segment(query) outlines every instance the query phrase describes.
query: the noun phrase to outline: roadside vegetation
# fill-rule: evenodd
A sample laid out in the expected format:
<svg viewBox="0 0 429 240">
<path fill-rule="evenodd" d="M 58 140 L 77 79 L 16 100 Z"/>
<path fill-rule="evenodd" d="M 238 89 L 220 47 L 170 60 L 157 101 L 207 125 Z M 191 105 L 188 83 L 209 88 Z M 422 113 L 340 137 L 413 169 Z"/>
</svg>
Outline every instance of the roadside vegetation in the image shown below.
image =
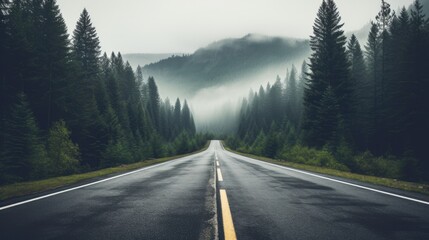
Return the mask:
<svg viewBox="0 0 429 240">
<path fill-rule="evenodd" d="M 250 91 L 249 95 L 242 103 L 237 134 L 226 137 L 226 144 L 233 150 L 274 159 L 285 160 L 289 163 L 300 164 L 345 172 L 424 183 L 429 181 L 429 163 L 427 155 L 427 136 L 429 136 L 429 113 L 427 109 L 429 86 L 427 75 L 429 48 L 429 20 L 423 11 L 423 6 L 418 0 L 408 9 L 404 7 L 396 14 L 385 0 L 381 1 L 381 7 L 373 22 L 364 48 L 353 34 L 349 39 L 344 34 L 342 20 L 334 0 L 324 0 L 318 11 L 310 44 L 313 53 L 308 61 L 303 63 L 300 72 L 293 65 L 284 79 L 278 76 L 274 83 L 263 86 L 256 92 Z"/>
<path fill-rule="evenodd" d="M 300 157 L 300 160 L 296 162 L 282 159 L 274 159 L 258 155 L 243 152 L 239 150 L 235 151 L 226 146 L 227 150 L 228 150 L 241 155 L 266 162 L 297 169 L 339 177 L 363 182 L 408 191 L 420 193 L 427 195 L 429 195 L 429 185 L 424 183 L 419 183 L 397 180 L 399 179 L 384 177 L 380 177 L 356 173 L 351 172 L 343 165 L 330 156 L 331 161 L 335 161 L 328 164 L 324 164 L 327 155 L 330 155 L 326 152 L 322 153 L 321 152 L 319 158 L 312 154 L 309 158 L 305 157 Z M 334 167 L 332 167 L 332 163 L 334 163 Z"/>
<path fill-rule="evenodd" d="M 42 180 L 23 182 L 0 186 L 0 201 L 12 198 L 60 188 L 80 183 L 84 183 L 87 181 L 94 181 L 106 177 L 150 166 L 180 158 L 206 150 L 211 142 L 207 141 L 205 145 L 201 150 L 191 153 L 171 157 L 167 157 L 142 161 L 135 163 L 122 165 L 115 167 L 105 168 L 100 170 L 83 173 L 51 178 Z"/>
<path fill-rule="evenodd" d="M 66 26 L 56 0 L 14 0 L 0 0 L 0 78 L 1 82 L 0 95 L 0 185 L 93 171 L 100 169 L 134 163 L 147 159 L 159 158 L 192 152 L 202 147 L 211 136 L 204 134 L 197 134 L 192 113 L 186 100 L 177 99 L 173 103 L 168 99 L 162 100 L 154 77 L 143 76 L 141 66 L 133 70 L 128 62 L 124 62 L 120 53 L 101 54 L 100 42 L 87 9 L 82 11 L 72 35 L 68 35 Z"/>
</svg>

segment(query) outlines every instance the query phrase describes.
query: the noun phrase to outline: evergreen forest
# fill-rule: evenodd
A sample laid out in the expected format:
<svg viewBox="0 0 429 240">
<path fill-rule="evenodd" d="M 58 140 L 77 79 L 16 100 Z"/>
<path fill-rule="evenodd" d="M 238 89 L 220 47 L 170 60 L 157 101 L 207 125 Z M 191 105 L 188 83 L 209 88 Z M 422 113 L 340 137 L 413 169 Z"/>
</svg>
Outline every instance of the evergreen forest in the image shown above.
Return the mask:
<svg viewBox="0 0 429 240">
<path fill-rule="evenodd" d="M 283 80 L 279 76 L 274 83 L 263 86 L 256 92 L 250 91 L 249 96 L 243 100 L 240 111 L 239 128 L 236 135 L 227 139 L 228 146 L 238 151 L 305 164 L 325 167 L 369 175 L 417 181 L 427 181 L 429 168 L 427 145 L 429 132 L 429 71 L 429 22 L 420 1 L 416 0 L 410 9 L 402 8 L 399 12 L 395 12 L 386 1 L 382 0 L 380 10 L 371 23 L 371 28 L 365 43 L 360 43 L 354 35 L 347 38 L 343 30 L 343 22 L 334 0 L 324 0 L 319 9 L 314 24 L 310 44 L 312 52 L 310 58 L 299 67 L 292 66 Z"/>
<path fill-rule="evenodd" d="M 155 78 L 143 76 L 141 66 L 134 70 L 129 63 L 124 61 L 120 53 L 113 53 L 109 56 L 101 53 L 100 41 L 87 10 L 83 10 L 73 32 L 72 37 L 68 35 L 66 26 L 58 5 L 55 0 L 0 0 L 0 78 L 1 82 L 0 137 L 0 184 L 11 183 L 65 175 L 136 162 L 142 160 L 192 152 L 206 144 L 208 136 L 196 133 L 193 115 L 186 100 L 172 102 L 168 99 L 161 100 Z"/>
</svg>

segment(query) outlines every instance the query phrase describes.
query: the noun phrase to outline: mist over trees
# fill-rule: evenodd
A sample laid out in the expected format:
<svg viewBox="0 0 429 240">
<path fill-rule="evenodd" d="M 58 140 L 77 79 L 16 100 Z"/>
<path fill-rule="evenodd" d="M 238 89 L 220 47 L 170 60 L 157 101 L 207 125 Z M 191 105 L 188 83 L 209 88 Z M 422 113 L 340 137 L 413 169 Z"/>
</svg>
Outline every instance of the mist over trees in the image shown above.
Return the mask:
<svg viewBox="0 0 429 240">
<path fill-rule="evenodd" d="M 429 113 L 427 109 L 429 86 L 428 68 L 429 64 L 429 23 L 420 1 L 416 0 L 410 9 L 403 8 L 396 14 L 387 2 L 381 0 L 381 8 L 372 24 L 366 43 L 361 44 L 354 35 L 347 39 L 344 34 L 340 15 L 334 0 L 324 0 L 317 14 L 310 43 L 312 54 L 308 63 L 304 63 L 299 74 L 293 66 L 283 82 L 280 78 L 271 86 L 261 87 L 258 92 L 250 94 L 243 102 L 240 113 L 239 128 L 236 137 L 230 137 L 227 141 L 230 147 L 243 151 L 308 164 L 323 166 L 361 173 L 389 177 L 416 180 L 428 180 L 429 163 L 427 156 L 425 137 L 429 135 Z"/>
<path fill-rule="evenodd" d="M 1 105 L 0 184 L 56 176 L 123 164 L 153 158 L 193 151 L 205 144 L 206 136 L 196 134 L 193 117 L 185 99 L 182 107 L 178 98 L 174 107 L 168 100 L 162 101 L 154 78 L 144 79 L 140 66 L 135 73 L 129 63 L 124 62 L 120 53 L 112 53 L 110 57 L 105 53 L 101 56 L 99 39 L 86 8 L 82 12 L 71 37 L 67 34 L 67 29 L 55 0 L 18 0 L 12 1 L 0 0 L 0 55 Z"/>
</svg>

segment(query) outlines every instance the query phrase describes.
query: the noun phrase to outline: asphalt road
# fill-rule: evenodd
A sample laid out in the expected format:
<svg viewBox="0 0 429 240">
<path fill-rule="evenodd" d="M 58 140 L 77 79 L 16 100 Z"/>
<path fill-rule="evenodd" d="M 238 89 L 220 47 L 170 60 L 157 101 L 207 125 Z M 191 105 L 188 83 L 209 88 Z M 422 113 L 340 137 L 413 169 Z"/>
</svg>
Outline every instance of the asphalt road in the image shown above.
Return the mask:
<svg viewBox="0 0 429 240">
<path fill-rule="evenodd" d="M 214 187 L 214 152 L 213 145 L 201 153 L 169 162 L 138 172 L 89 186 L 0 211 L 0 240 L 19 239 L 31 240 L 36 239 L 100 239 L 104 240 L 109 239 L 211 239 L 217 231 L 213 220 L 216 220 L 215 214 Z"/>
<path fill-rule="evenodd" d="M 144 169 L 127 175 L 9 208 L 0 210 L 0 240 L 17 239 L 216 239 L 219 221 L 220 239 L 224 236 L 223 223 L 227 217 L 225 213 L 225 201 L 220 201 L 221 196 L 227 196 L 232 227 L 237 239 L 402 239 L 429 239 L 429 205 L 350 185 L 348 180 L 304 173 L 251 159 L 225 151 L 218 141 L 212 141 L 210 147 L 204 152 Z M 421 195 L 355 182 L 351 183 L 425 201 L 429 199 Z M 0 207 L 10 204 L 0 202 Z M 218 180 L 216 185 L 214 179 L 216 175 Z M 227 227 L 227 233 L 232 228 Z"/>
<path fill-rule="evenodd" d="M 429 239 L 429 205 L 399 198 L 318 177 L 305 174 L 245 157 L 225 151 L 217 142 L 215 148 L 223 180 L 218 183 L 218 188 L 226 190 L 236 233 L 237 239 L 343 239 L 369 239 L 417 239 L 421 240 Z M 417 198 L 427 201 L 428 197 L 384 188 L 380 190 Z M 362 186 L 380 188 L 361 183 L 353 182 Z"/>
</svg>

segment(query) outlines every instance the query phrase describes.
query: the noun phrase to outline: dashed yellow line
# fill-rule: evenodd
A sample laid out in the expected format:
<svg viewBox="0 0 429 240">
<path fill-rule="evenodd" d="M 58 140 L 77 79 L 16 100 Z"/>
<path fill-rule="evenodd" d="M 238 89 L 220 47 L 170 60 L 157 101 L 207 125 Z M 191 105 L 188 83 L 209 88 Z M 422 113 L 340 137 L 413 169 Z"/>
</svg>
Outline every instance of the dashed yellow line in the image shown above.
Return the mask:
<svg viewBox="0 0 429 240">
<path fill-rule="evenodd" d="M 233 223 L 232 215 L 230 209 L 227 196 L 226 190 L 222 189 L 220 189 L 220 196 L 222 212 L 223 225 L 224 233 L 224 239 L 227 240 L 235 240 L 237 239 L 234 226 Z"/>
<path fill-rule="evenodd" d="M 223 181 L 223 178 L 220 168 L 217 168 L 217 173 L 218 181 Z"/>
</svg>

